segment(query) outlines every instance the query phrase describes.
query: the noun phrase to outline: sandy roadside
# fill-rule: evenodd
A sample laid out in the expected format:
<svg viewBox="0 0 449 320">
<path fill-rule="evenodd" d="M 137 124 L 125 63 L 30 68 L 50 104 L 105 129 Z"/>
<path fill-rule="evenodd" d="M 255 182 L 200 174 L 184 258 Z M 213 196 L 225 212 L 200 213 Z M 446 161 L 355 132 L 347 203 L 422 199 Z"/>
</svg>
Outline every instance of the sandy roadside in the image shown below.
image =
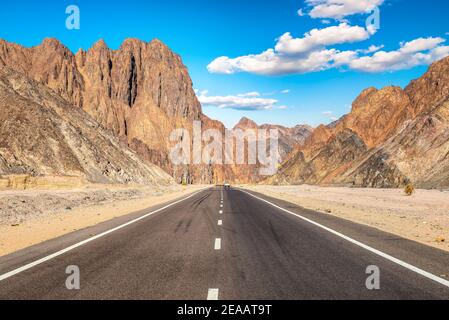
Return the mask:
<svg viewBox="0 0 449 320">
<path fill-rule="evenodd" d="M 308 186 L 266 186 L 262 185 L 252 186 L 245 185 L 241 187 L 296 204 L 302 207 L 336 216 L 401 236 L 405 238 L 444 250 L 449 251 L 449 193 L 436 190 L 419 190 L 411 197 L 405 196 L 402 190 L 382 189 L 366 189 Z"/>
<path fill-rule="evenodd" d="M 120 188 L 113 190 L 109 187 L 106 193 L 102 188 L 89 190 L 53 191 L 10 191 L 0 192 L 0 202 L 7 203 L 8 207 L 22 205 L 30 208 L 27 215 L 19 214 L 3 216 L 0 220 L 0 256 L 16 251 L 71 232 L 95 225 L 108 220 L 134 212 L 190 194 L 206 187 L 199 185 L 198 186 L 178 187 L 161 191 Z M 74 206 L 50 211 L 50 208 L 59 207 L 54 204 L 56 203 L 60 206 L 69 203 Z M 43 206 L 48 206 L 48 211 L 41 208 Z M 110 196 L 113 199 L 105 199 Z M 33 207 L 36 213 L 34 216 Z"/>
</svg>

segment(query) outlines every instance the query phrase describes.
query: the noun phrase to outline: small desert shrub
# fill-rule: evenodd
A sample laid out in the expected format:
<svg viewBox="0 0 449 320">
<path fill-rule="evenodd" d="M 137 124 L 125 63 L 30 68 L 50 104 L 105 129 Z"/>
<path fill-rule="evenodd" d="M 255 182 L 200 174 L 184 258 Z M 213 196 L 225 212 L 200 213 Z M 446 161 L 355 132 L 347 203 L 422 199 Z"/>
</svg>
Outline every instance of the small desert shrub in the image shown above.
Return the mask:
<svg viewBox="0 0 449 320">
<path fill-rule="evenodd" d="M 410 196 L 414 194 L 415 190 L 414 186 L 411 184 L 409 184 L 405 186 L 404 191 L 405 195 Z"/>
</svg>

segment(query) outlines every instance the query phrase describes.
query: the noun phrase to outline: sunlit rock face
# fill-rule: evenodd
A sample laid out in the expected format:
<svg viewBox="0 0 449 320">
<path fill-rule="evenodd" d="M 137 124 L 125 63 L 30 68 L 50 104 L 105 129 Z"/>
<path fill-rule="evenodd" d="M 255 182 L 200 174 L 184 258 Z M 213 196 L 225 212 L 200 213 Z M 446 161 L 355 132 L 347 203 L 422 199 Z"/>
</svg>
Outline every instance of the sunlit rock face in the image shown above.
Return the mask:
<svg viewBox="0 0 449 320">
<path fill-rule="evenodd" d="M 67 177 L 67 184 L 69 180 L 83 181 L 94 183 L 107 183 L 165 185 L 174 184 L 173 179 L 160 168 L 145 161 L 116 137 L 111 131 L 104 128 L 83 110 L 74 106 L 48 87 L 8 67 L 0 67 L 0 176 L 25 176 L 35 177 L 44 176 Z"/>
<path fill-rule="evenodd" d="M 445 188 L 449 186 L 449 57 L 431 65 L 428 71 L 420 78 L 411 82 L 404 90 L 398 87 L 387 87 L 380 90 L 373 88 L 365 89 L 354 102 L 350 113 L 331 125 L 318 127 L 305 142 L 303 146 L 294 151 L 282 165 L 278 174 L 265 181 L 272 183 L 305 183 L 370 187 L 399 187 L 409 183 L 426 188 Z"/>
</svg>

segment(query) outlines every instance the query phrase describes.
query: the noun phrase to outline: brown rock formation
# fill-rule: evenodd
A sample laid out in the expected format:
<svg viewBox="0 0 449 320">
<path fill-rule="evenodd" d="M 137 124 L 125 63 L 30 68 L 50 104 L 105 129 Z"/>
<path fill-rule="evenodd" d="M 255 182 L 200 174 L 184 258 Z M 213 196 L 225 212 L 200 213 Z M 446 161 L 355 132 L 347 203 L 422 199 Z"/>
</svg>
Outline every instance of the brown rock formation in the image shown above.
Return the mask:
<svg viewBox="0 0 449 320">
<path fill-rule="evenodd" d="M 397 87 L 387 87 L 381 90 L 370 88 L 364 91 L 355 101 L 351 112 L 332 125 L 318 127 L 306 141 L 304 146 L 294 151 L 282 166 L 278 175 L 268 179 L 272 183 L 303 183 L 340 184 L 367 187 L 398 187 L 411 182 L 419 187 L 432 188 L 441 188 L 449 186 L 449 90 L 449 56 L 433 64 L 422 77 L 414 81 L 404 90 Z M 352 138 L 343 143 L 339 135 L 348 136 L 348 130 L 352 132 Z"/>
<path fill-rule="evenodd" d="M 313 132 L 313 128 L 307 125 L 298 125 L 294 127 L 290 128 L 278 125 L 268 124 L 264 124 L 259 126 L 253 121 L 245 117 L 243 117 L 239 122 L 239 123 L 235 125 L 234 129 L 239 129 L 243 130 L 250 129 L 258 130 L 259 129 L 263 129 L 269 132 L 269 130 L 277 130 L 279 134 L 279 153 L 282 161 L 284 160 L 291 151 L 297 146 L 303 145 L 306 140 L 311 134 Z"/>
<path fill-rule="evenodd" d="M 70 103 L 85 110 L 96 121 L 110 130 L 129 146 L 148 161 L 156 164 L 175 177 L 176 181 L 200 182 L 211 183 L 225 180 L 247 182 L 258 180 L 257 168 L 201 164 L 193 166 L 173 166 L 169 159 L 169 153 L 173 143 L 169 141 L 170 133 L 177 128 L 185 128 L 191 132 L 193 121 L 201 121 L 203 130 L 214 128 L 224 133 L 225 129 L 221 123 L 210 119 L 204 115 L 192 87 L 192 83 L 187 70 L 180 57 L 157 39 L 148 43 L 135 39 L 126 39 L 118 50 L 110 50 L 102 39 L 87 51 L 79 50 L 75 55 L 56 39 L 46 39 L 39 45 L 31 48 L 27 48 L 0 40 L 0 66 L 8 66 L 49 87 Z M 282 157 L 292 150 L 294 144 L 303 142 L 310 133 L 309 127 L 285 128 L 279 127 L 281 133 L 280 144 Z"/>
<path fill-rule="evenodd" d="M 201 107 L 192 88 L 192 83 L 187 71 L 180 58 L 159 40 L 146 43 L 136 39 L 126 39 L 118 50 L 110 50 L 101 39 L 88 51 L 79 50 L 75 55 L 58 41 L 54 39 L 45 39 L 39 46 L 27 48 L 0 40 L 0 66 L 8 66 L 17 70 L 47 86 L 71 103 L 83 109 L 93 117 L 98 123 L 111 130 L 131 147 L 152 162 L 156 163 L 179 180 L 181 175 L 187 174 L 196 182 L 211 182 L 213 178 L 207 165 L 196 168 L 174 168 L 168 160 L 169 151 L 172 144 L 169 140 L 170 132 L 176 128 L 191 129 L 193 120 L 202 121 L 204 128 L 221 126 L 224 132 L 222 125 L 211 120 L 202 114 Z"/>
<path fill-rule="evenodd" d="M 83 178 L 91 182 L 102 183 L 131 183 L 161 185 L 174 183 L 172 179 L 158 167 L 146 163 L 122 143 L 109 131 L 103 128 L 85 112 L 81 109 L 73 106 L 55 92 L 39 82 L 30 79 L 21 73 L 3 66 L 0 70 L 0 175 L 61 176 L 71 176 Z"/>
</svg>

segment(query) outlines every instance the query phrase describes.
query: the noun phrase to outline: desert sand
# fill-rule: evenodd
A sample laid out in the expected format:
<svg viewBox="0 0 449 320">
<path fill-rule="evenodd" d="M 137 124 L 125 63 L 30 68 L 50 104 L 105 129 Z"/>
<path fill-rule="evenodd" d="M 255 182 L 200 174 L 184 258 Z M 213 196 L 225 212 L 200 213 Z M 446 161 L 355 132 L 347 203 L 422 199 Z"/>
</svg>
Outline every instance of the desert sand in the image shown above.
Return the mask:
<svg viewBox="0 0 449 320">
<path fill-rule="evenodd" d="M 263 185 L 251 186 L 245 185 L 244 188 L 293 203 L 305 208 L 336 216 L 362 224 L 374 227 L 430 246 L 449 251 L 449 192 L 436 190 L 418 190 L 411 196 L 406 196 L 401 189 L 370 189 L 335 187 L 323 187 L 303 185 L 299 186 L 269 186 Z"/>
<path fill-rule="evenodd" d="M 201 185 L 184 187 L 177 186 L 167 187 L 137 187 L 105 186 L 99 185 L 70 190 L 13 190 L 0 192 L 0 256 L 5 255 L 41 242 L 121 216 L 157 205 L 192 193 L 205 187 Z"/>
</svg>

